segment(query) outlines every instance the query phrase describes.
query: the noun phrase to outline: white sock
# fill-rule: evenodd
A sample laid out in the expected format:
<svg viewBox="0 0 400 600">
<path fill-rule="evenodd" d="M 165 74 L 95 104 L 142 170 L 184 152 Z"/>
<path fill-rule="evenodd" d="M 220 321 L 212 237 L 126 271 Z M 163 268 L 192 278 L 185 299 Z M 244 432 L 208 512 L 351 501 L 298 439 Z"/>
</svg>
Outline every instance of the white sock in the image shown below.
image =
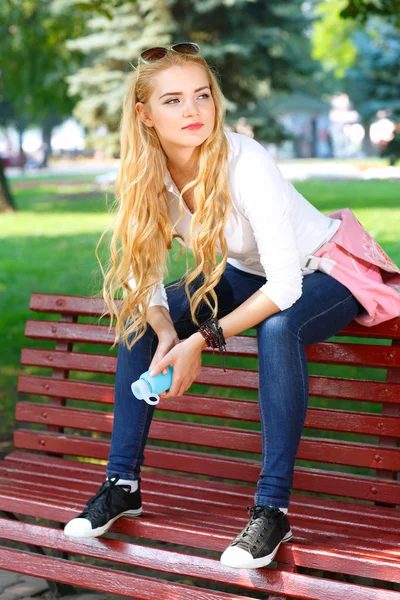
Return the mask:
<svg viewBox="0 0 400 600">
<path fill-rule="evenodd" d="M 116 485 L 126 485 L 130 486 L 131 490 L 131 493 L 135 492 L 138 488 L 138 482 L 137 480 L 119 479 Z"/>
<path fill-rule="evenodd" d="M 279 510 L 280 510 L 285 514 L 289 513 L 288 512 L 288 508 L 280 508 L 279 506 Z M 269 506 L 273 507 L 270 505 L 269 505 Z"/>
</svg>

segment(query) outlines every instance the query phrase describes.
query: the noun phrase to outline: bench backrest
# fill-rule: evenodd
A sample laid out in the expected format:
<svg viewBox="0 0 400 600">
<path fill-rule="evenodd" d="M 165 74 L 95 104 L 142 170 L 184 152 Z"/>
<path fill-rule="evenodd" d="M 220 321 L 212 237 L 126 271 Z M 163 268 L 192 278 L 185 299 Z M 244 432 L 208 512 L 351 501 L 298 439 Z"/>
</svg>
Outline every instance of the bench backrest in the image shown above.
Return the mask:
<svg viewBox="0 0 400 600">
<path fill-rule="evenodd" d="M 325 494 L 392 506 L 400 503 L 400 317 L 373 328 L 366 328 L 353 323 L 331 341 L 309 346 L 307 351 L 310 373 L 310 404 L 296 463 L 294 489 L 302 493 Z M 98 322 L 105 305 L 99 298 L 33 293 L 29 309 L 40 313 L 40 319 L 27 320 L 25 335 L 36 342 L 22 350 L 21 364 L 31 368 L 19 376 L 18 391 L 26 395 L 16 406 L 17 426 L 13 442 L 17 449 L 106 461 L 112 427 L 113 384 L 117 350 L 109 352 L 114 337 L 108 330 L 108 321 Z M 204 350 L 202 372 L 195 385 L 182 397 L 161 401 L 155 412 L 146 449 L 145 468 L 149 467 L 255 484 L 259 475 L 261 447 L 257 394 L 258 382 L 256 337 L 240 335 L 227 339 L 228 363 L 226 374 L 221 367 L 219 354 Z"/>
</svg>

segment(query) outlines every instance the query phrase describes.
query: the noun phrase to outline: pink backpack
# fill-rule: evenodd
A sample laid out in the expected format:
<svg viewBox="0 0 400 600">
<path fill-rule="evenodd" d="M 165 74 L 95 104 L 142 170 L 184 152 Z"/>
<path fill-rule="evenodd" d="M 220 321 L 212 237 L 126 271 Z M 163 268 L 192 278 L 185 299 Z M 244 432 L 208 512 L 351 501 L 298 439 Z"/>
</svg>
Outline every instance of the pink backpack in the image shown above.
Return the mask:
<svg viewBox="0 0 400 600">
<path fill-rule="evenodd" d="M 364 326 L 370 327 L 387 320 L 400 316 L 400 270 L 379 245 L 364 228 L 349 208 L 345 208 L 327 215 L 332 218 L 340 219 L 342 222 L 332 239 L 326 243 L 313 255 L 308 256 L 303 259 L 303 267 L 313 270 L 319 270 L 335 278 L 348 288 L 366 310 L 354 319 Z"/>
</svg>

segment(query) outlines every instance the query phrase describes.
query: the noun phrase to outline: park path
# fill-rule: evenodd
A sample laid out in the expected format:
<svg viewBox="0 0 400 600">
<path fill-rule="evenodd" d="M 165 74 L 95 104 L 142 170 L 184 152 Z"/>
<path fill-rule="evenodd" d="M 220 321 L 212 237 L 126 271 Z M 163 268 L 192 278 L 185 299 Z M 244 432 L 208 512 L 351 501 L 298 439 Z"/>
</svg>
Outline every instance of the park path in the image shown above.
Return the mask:
<svg viewBox="0 0 400 600">
<path fill-rule="evenodd" d="M 400 179 L 400 166 L 361 167 L 344 161 L 326 161 L 307 159 L 302 160 L 295 159 L 291 160 L 276 161 L 284 177 L 292 181 L 298 181 L 310 179 L 364 180 L 375 179 Z M 72 161 L 61 165 L 56 164 L 44 169 L 27 169 L 23 176 L 34 179 L 39 176 L 52 175 L 90 175 L 97 176 L 98 183 L 111 183 L 115 178 L 119 163 L 118 159 L 101 162 L 87 162 L 77 163 Z M 6 173 L 9 178 L 21 177 L 21 168 L 7 168 Z"/>
<path fill-rule="evenodd" d="M 52 600 L 54 597 L 50 591 L 46 580 L 38 578 L 11 572 L 10 571 L 0 570 L 0 600 Z M 120 596 L 111 595 L 88 591 L 74 593 L 62 596 L 62 600 L 120 600 Z"/>
</svg>

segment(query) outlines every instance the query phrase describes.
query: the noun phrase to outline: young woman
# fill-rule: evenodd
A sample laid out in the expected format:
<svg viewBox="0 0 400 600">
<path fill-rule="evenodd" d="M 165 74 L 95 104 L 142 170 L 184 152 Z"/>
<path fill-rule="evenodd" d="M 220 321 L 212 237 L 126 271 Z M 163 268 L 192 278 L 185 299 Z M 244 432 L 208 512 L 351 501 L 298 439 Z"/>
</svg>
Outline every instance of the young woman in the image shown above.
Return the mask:
<svg viewBox="0 0 400 600">
<path fill-rule="evenodd" d="M 165 372 L 169 364 L 174 370 L 172 385 L 165 398 L 183 394 L 200 374 L 202 350 L 213 343 L 221 349 L 225 340 L 252 327 L 257 327 L 259 367 L 259 405 L 262 440 L 262 463 L 249 522 L 222 554 L 221 563 L 233 567 L 256 568 L 270 564 L 280 544 L 292 536 L 287 514 L 296 455 L 307 410 L 308 396 L 308 377 L 305 346 L 319 342 L 337 333 L 358 315 L 363 308 L 346 286 L 327 274 L 302 268 L 301 258 L 312 254 L 335 235 L 342 221 L 321 214 L 285 179 L 267 151 L 256 140 L 224 129 L 223 96 L 214 73 L 193 44 L 183 43 L 167 48 L 154 48 L 142 52 L 125 100 L 121 125 L 121 166 L 116 186 L 118 207 L 110 249 L 112 266 L 105 276 L 103 295 L 111 313 L 116 319 L 115 332 L 119 345 L 115 387 L 114 423 L 106 479 L 82 512 L 65 526 L 66 536 L 91 537 L 102 535 L 121 514 L 141 514 L 140 470 L 154 407 L 133 398 L 130 386 L 144 371 Z M 163 286 L 168 254 L 174 236 L 194 253 L 194 267 L 185 273 L 185 287 L 177 282 Z M 115 292 L 122 287 L 124 293 L 119 308 L 114 301 Z"/>
</svg>

